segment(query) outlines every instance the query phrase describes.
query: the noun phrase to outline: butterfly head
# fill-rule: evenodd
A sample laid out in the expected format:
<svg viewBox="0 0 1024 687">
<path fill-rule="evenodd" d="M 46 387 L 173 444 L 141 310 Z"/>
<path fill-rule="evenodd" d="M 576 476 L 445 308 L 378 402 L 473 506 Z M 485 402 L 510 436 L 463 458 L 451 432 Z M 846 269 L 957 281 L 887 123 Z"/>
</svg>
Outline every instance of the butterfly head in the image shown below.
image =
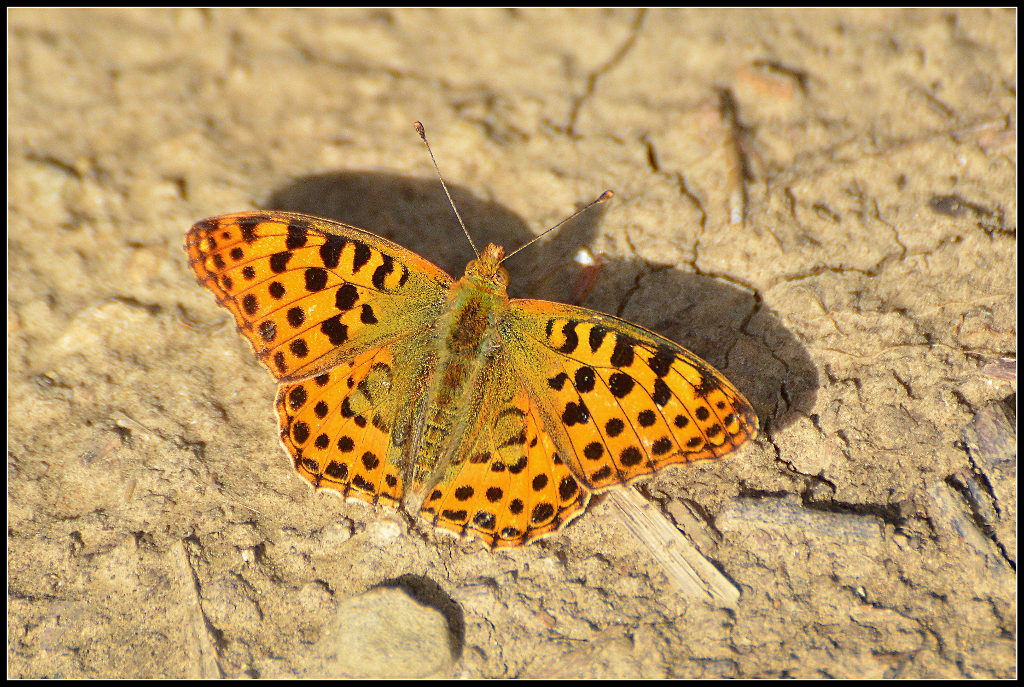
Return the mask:
<svg viewBox="0 0 1024 687">
<path fill-rule="evenodd" d="M 502 289 L 507 288 L 509 281 L 509 275 L 507 271 L 501 264 L 505 256 L 504 248 L 490 243 L 481 255 L 469 263 L 466 268 L 465 278 L 492 283 Z"/>
</svg>

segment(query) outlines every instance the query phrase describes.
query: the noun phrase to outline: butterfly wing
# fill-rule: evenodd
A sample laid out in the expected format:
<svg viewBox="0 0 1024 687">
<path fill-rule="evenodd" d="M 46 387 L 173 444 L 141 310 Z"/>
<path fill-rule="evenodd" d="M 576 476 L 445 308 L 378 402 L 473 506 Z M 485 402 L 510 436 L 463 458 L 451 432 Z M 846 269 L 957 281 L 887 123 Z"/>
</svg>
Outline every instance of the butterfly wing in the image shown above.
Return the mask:
<svg viewBox="0 0 1024 687">
<path fill-rule="evenodd" d="M 590 495 L 573 474 L 564 455 L 549 432 L 542 411 L 528 392 L 528 386 L 508 355 L 500 352 L 491 362 L 497 367 L 488 384 L 480 418 L 438 481 L 426 496 L 420 511 L 421 517 L 431 524 L 457 534 L 473 533 L 494 548 L 521 546 L 534 539 L 555 533 L 586 508 Z"/>
<path fill-rule="evenodd" d="M 316 488 L 329 488 L 345 497 L 396 506 L 403 497 L 407 473 L 401 447 L 395 444 L 395 426 L 409 421 L 409 398 L 414 395 L 412 388 L 417 382 L 416 374 L 404 375 L 398 371 L 399 361 L 408 367 L 425 349 L 423 335 L 397 339 L 383 346 L 370 349 L 315 377 L 280 385 L 276 404 L 281 430 L 281 441 L 293 459 L 296 471 Z"/>
<path fill-rule="evenodd" d="M 509 344 L 516 367 L 528 372 L 529 392 L 556 444 L 568 458 L 573 470 L 587 488 L 595 491 L 629 481 L 670 464 L 720 458 L 756 436 L 759 419 L 749 403 L 723 375 L 691 352 L 664 337 L 614 317 L 582 308 L 536 300 L 514 300 L 511 304 L 508 328 L 515 333 Z"/>
<path fill-rule="evenodd" d="M 276 404 L 283 444 L 293 459 L 295 470 L 316 488 L 328 488 L 364 501 L 392 503 L 402 498 L 404 473 L 391 444 L 391 429 L 407 407 L 402 402 L 418 377 L 430 325 L 445 306 L 445 293 L 453 281 L 447 274 L 412 252 L 356 227 L 308 216 L 269 211 L 240 213 L 210 218 L 195 224 L 186 236 L 185 247 L 197 278 L 234 316 L 239 328 L 266 367 L 281 381 Z"/>
<path fill-rule="evenodd" d="M 282 212 L 267 211 L 230 214 L 198 221 L 186 235 L 185 246 L 191 266 L 201 284 L 213 292 L 222 306 L 231 311 L 242 334 L 249 340 L 259 358 L 276 378 L 286 382 L 314 377 L 373 348 L 427 327 L 445 306 L 444 294 L 453 282 L 444 271 L 410 251 L 359 228 L 319 218 Z"/>
</svg>

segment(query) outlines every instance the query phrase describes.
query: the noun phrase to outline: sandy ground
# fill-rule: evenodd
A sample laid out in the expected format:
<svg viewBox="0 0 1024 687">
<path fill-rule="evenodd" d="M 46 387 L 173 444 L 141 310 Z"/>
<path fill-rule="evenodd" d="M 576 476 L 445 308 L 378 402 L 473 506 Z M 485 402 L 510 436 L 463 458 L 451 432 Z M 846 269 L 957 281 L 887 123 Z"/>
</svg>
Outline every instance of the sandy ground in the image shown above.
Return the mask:
<svg viewBox="0 0 1024 687">
<path fill-rule="evenodd" d="M 9 11 L 8 430 L 8 675 L 18 677 L 265 677 L 321 674 L 577 677 L 1013 677 L 1016 651 L 1016 15 L 1008 11 L 54 11 Z M 327 215 L 375 230 L 459 274 L 470 255 L 411 122 L 422 120 L 475 239 L 514 246 L 610 187 L 616 200 L 509 264 L 517 293 L 567 299 L 575 249 L 603 251 L 604 268 L 585 305 L 631 319 L 682 343 L 724 370 L 752 401 L 766 430 L 753 445 L 722 461 L 669 469 L 639 485 L 646 499 L 688 536 L 742 594 L 735 605 L 700 602 L 681 593 L 606 497 L 556 537 L 519 550 L 497 552 L 430 533 L 399 514 L 314 494 L 292 470 L 277 440 L 273 381 L 187 266 L 180 242 L 194 220 L 223 212 L 270 207 Z"/>
</svg>

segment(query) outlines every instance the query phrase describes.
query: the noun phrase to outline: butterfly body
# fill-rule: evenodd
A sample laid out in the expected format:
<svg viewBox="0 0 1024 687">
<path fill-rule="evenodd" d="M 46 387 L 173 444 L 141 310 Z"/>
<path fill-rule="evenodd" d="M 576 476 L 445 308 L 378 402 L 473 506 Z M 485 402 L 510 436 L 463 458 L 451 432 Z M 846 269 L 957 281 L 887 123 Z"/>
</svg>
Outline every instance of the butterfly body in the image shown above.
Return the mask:
<svg viewBox="0 0 1024 687">
<path fill-rule="evenodd" d="M 441 479 L 454 462 L 458 464 L 463 437 L 476 431 L 480 405 L 485 402 L 485 394 L 496 382 L 503 347 L 502 324 L 508 310 L 507 274 L 500 265 L 502 248 L 491 245 L 484 256 L 470 265 L 465 276 L 450 287 L 445 308 L 438 316 L 435 324 L 426 331 L 420 346 L 431 351 L 421 367 L 424 375 L 423 394 L 418 396 L 418 408 L 409 416 L 411 440 L 393 458 L 397 465 L 409 468 L 407 507 L 414 513 L 425 491 Z"/>
<path fill-rule="evenodd" d="M 421 257 L 365 230 L 310 216 L 268 211 L 226 215 L 197 222 L 186 236 L 185 247 L 196 276 L 232 314 L 261 361 L 280 382 L 277 405 L 282 441 L 298 473 L 316 487 L 368 502 L 401 505 L 442 529 L 459 534 L 472 533 L 494 547 L 517 546 L 556 532 L 585 509 L 591 493 L 622 484 L 670 464 L 722 457 L 754 437 L 758 418 L 746 400 L 718 371 L 679 345 L 624 320 L 582 308 L 536 300 L 508 298 L 502 248 L 490 245 L 457 281 Z"/>
</svg>

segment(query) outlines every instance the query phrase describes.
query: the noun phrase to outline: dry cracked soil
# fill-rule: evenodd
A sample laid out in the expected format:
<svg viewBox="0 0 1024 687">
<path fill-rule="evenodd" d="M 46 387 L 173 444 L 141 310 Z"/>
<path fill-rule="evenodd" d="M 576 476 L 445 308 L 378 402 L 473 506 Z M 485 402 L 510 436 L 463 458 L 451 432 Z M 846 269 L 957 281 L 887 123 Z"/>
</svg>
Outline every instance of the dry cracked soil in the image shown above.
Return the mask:
<svg viewBox="0 0 1024 687">
<path fill-rule="evenodd" d="M 1016 677 L 1016 13 L 1006 10 L 68 10 L 17 9 L 8 11 L 8 675 L 14 677 L 262 677 L 336 675 L 495 677 Z M 212 297 L 195 283 L 181 246 L 185 230 L 200 217 L 263 207 L 308 212 L 368 227 L 459 275 L 471 255 L 412 125 L 423 120 L 456 202 L 477 241 L 515 246 L 610 187 L 616 198 L 510 262 L 514 294 L 567 300 L 580 247 L 603 255 L 603 269 L 584 302 L 674 338 L 724 371 L 755 405 L 765 431 L 754 443 L 724 460 L 670 468 L 635 485 L 656 517 L 691 541 L 738 596 L 727 604 L 687 594 L 608 496 L 557 535 L 524 548 L 498 551 L 430 532 L 403 514 L 316 494 L 294 472 L 277 440 L 273 383 Z"/>
</svg>

